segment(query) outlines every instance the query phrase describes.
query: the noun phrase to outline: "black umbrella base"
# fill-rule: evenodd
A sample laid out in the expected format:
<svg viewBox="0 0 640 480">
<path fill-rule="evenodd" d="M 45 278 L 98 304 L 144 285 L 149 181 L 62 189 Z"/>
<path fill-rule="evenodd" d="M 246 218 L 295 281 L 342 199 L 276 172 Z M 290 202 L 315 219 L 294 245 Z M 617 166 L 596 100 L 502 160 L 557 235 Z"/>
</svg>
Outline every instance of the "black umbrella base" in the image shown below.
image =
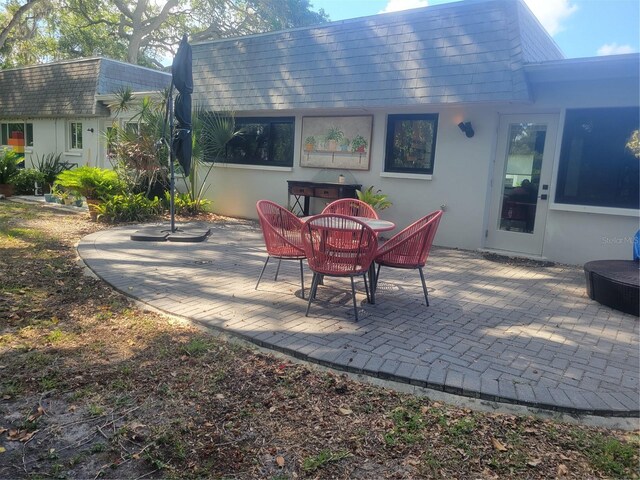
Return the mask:
<svg viewBox="0 0 640 480">
<path fill-rule="evenodd" d="M 170 227 L 161 227 L 156 226 L 152 227 L 146 227 L 135 232 L 130 237 L 132 241 L 142 241 L 161 242 L 165 241 L 176 242 L 203 242 L 210 234 L 210 228 L 177 228 L 172 234 Z"/>
</svg>

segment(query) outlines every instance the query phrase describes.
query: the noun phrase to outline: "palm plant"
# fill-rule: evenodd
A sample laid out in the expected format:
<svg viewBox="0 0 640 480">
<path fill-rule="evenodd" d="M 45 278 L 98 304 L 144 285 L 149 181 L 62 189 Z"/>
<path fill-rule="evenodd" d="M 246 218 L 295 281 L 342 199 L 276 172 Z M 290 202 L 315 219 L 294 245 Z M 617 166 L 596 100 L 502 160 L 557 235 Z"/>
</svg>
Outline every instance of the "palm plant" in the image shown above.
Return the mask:
<svg viewBox="0 0 640 480">
<path fill-rule="evenodd" d="M 120 176 L 127 184 L 132 192 L 143 192 L 149 197 L 153 189 L 159 186 L 164 190 L 168 187 L 167 162 L 167 155 L 168 132 L 164 128 L 164 103 L 155 101 L 150 96 L 144 96 L 136 106 L 137 110 L 125 126 L 121 126 L 115 121 L 110 129 L 104 134 L 107 143 L 110 147 L 113 166 Z M 132 111 L 134 99 L 130 89 L 123 89 L 116 94 L 117 99 L 111 106 L 116 113 L 116 118 L 120 113 Z"/>
<path fill-rule="evenodd" d="M 204 204 L 204 197 L 208 188 L 207 181 L 216 160 L 225 153 L 227 144 L 234 138 L 242 134 L 242 129 L 236 128 L 234 112 L 208 112 L 201 106 L 196 106 L 192 115 L 193 142 L 192 153 L 192 164 L 189 176 L 184 179 L 188 194 L 193 205 L 192 210 L 198 212 Z M 198 172 L 207 164 L 202 180 L 198 179 Z"/>
</svg>

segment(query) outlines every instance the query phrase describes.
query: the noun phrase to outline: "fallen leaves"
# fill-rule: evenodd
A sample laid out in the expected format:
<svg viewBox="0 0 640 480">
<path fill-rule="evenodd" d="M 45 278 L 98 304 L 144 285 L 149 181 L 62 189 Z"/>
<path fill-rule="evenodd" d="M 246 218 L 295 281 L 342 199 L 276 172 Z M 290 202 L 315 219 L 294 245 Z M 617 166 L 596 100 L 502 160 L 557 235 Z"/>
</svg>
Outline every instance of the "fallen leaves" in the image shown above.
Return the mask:
<svg viewBox="0 0 640 480">
<path fill-rule="evenodd" d="M 12 441 L 16 441 L 20 442 L 25 443 L 31 440 L 35 434 L 39 432 L 39 430 L 28 431 L 24 429 L 10 429 L 8 432 L 7 440 Z"/>
<path fill-rule="evenodd" d="M 26 421 L 33 422 L 41 416 L 45 414 L 45 412 L 42 406 L 38 406 L 35 412 L 28 417 Z"/>
<path fill-rule="evenodd" d="M 492 436 L 491 441 L 493 446 L 496 450 L 501 451 L 507 451 L 508 449 L 501 441 L 493 437 Z"/>
</svg>

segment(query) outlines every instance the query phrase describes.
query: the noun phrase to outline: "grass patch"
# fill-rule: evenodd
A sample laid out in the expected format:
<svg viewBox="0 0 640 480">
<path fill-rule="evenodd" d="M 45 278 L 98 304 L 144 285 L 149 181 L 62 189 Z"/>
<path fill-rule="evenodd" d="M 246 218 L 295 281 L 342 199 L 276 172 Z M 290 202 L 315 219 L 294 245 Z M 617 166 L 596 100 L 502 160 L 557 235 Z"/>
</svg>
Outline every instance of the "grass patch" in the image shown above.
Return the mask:
<svg viewBox="0 0 640 480">
<path fill-rule="evenodd" d="M 324 449 L 316 455 L 305 458 L 302 465 L 303 470 L 307 472 L 314 472 L 330 463 L 339 461 L 350 456 L 349 452 L 345 450 L 332 451 L 328 449 Z"/>
<path fill-rule="evenodd" d="M 182 351 L 186 354 L 193 357 L 203 355 L 210 349 L 210 342 L 202 338 L 192 338 L 187 344 L 182 347 Z"/>
</svg>

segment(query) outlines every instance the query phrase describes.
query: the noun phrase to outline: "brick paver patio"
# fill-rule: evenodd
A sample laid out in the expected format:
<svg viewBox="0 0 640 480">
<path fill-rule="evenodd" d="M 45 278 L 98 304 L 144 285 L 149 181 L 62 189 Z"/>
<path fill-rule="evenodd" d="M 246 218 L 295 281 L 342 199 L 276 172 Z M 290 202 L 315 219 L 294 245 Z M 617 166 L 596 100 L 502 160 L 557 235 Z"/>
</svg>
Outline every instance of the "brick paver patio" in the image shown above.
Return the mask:
<svg viewBox="0 0 640 480">
<path fill-rule="evenodd" d="M 91 234 L 81 241 L 77 250 L 88 266 L 99 276 L 119 290 L 154 307 L 242 337 L 260 345 L 327 366 L 473 397 L 569 412 L 613 416 L 639 416 L 639 355 L 638 318 L 604 307 L 586 297 L 582 268 L 574 267 L 513 266 L 486 260 L 480 253 L 435 247 L 425 270 L 431 305 L 426 307 L 417 271 L 382 270 L 376 305 L 366 304 L 363 283 L 359 282 L 360 322 L 355 323 L 348 280 L 328 278 L 318 290 L 318 300 L 312 304 L 309 318 L 305 317 L 306 301 L 300 298 L 299 263 L 283 261 L 277 283 L 273 279 L 277 262 L 271 261 L 258 291 L 254 287 L 266 256 L 258 224 L 244 220 L 212 224 L 212 235 L 204 243 L 134 242 L 129 238 L 135 227 L 116 228 Z M 311 284 L 311 272 L 306 272 L 306 288 Z"/>
</svg>

